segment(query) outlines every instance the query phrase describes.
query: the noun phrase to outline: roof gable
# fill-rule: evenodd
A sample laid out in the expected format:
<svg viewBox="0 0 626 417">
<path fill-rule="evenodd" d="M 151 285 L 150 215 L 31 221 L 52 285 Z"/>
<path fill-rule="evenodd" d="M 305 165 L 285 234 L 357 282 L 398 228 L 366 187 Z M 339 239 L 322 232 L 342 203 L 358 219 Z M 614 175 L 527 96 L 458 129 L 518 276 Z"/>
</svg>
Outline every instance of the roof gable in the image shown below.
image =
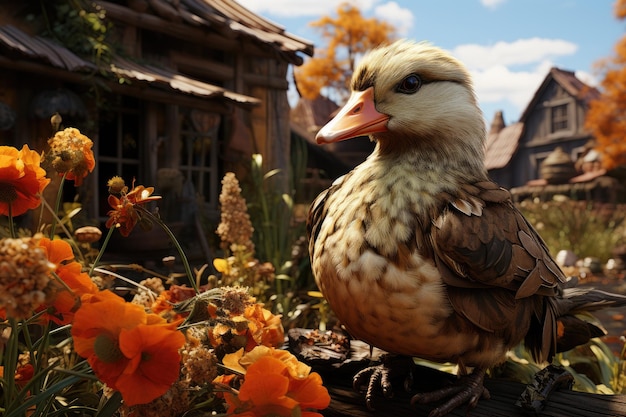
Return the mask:
<svg viewBox="0 0 626 417">
<path fill-rule="evenodd" d="M 519 119 L 524 123 L 532 111 L 538 104 L 546 92 L 552 82 L 556 83 L 566 91 L 570 95 L 586 104 L 590 101 L 599 97 L 600 93 L 596 88 L 588 85 L 577 78 L 574 72 L 552 67 L 535 93 Z"/>
</svg>

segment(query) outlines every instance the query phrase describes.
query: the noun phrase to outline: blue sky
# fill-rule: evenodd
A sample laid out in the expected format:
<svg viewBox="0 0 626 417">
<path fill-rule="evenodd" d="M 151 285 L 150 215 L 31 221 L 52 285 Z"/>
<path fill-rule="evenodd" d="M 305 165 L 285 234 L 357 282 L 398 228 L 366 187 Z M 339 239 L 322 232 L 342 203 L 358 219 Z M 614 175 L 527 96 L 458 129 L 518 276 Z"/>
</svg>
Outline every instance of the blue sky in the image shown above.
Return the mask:
<svg viewBox="0 0 626 417">
<path fill-rule="evenodd" d="M 451 52 L 465 63 L 472 74 L 479 101 L 488 123 L 497 110 L 503 110 L 506 123 L 516 122 L 551 67 L 574 71 L 583 81 L 596 86 L 600 78 L 594 63 L 613 54 L 613 48 L 618 39 L 626 33 L 626 23 L 616 19 L 613 14 L 614 0 L 351 0 L 366 16 L 388 21 L 396 27 L 400 36 L 417 40 L 426 40 Z M 318 46 L 322 46 L 318 32 L 307 25 L 325 15 L 335 15 L 335 10 L 342 0 L 238 0 L 242 5 L 284 27 L 289 32 L 314 42 Z"/>
</svg>

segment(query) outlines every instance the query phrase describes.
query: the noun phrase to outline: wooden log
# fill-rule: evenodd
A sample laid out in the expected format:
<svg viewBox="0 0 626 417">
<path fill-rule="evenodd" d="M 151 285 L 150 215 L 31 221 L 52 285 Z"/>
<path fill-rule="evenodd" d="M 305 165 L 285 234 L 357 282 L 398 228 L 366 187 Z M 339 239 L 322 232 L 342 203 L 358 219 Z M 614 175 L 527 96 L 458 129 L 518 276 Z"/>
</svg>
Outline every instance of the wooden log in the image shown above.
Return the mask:
<svg viewBox="0 0 626 417">
<path fill-rule="evenodd" d="M 416 365 L 413 375 L 413 386 L 410 393 L 403 389 L 403 376 L 398 380 L 393 380 L 394 388 L 394 398 L 386 399 L 379 392 L 373 403 L 375 410 L 370 410 L 366 407 L 364 393 L 355 391 L 352 386 L 352 378 L 357 371 L 369 365 L 371 360 L 377 361 L 383 352 L 375 348 L 371 354 L 368 345 L 351 339 L 348 344 L 345 336 L 334 332 L 320 332 L 303 329 L 290 329 L 288 333 L 289 349 L 301 360 L 310 364 L 315 372 L 319 372 L 331 397 L 330 407 L 320 412 L 324 417 L 371 417 L 426 416 L 437 405 L 411 405 L 410 400 L 415 393 L 435 390 L 455 380 L 455 376 L 430 367 Z M 564 389 L 556 389 L 551 392 L 540 412 L 529 411 L 517 405 L 528 386 L 521 383 L 499 378 L 486 377 L 484 383 L 490 394 L 490 399 L 481 399 L 469 415 L 473 417 L 527 417 L 532 414 L 542 417 L 591 417 L 626 416 L 626 395 L 607 395 L 583 393 Z M 466 416 L 468 410 L 464 407 L 460 407 L 448 415 L 461 417 Z"/>
</svg>

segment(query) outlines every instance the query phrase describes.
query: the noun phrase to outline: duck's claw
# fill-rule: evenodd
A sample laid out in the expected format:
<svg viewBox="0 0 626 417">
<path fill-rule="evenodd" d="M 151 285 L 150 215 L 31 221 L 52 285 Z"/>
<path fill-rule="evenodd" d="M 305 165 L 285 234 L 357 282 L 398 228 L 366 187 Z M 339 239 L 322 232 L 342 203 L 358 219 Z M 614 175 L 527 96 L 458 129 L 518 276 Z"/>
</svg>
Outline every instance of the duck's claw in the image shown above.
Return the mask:
<svg viewBox="0 0 626 417">
<path fill-rule="evenodd" d="M 488 399 L 490 396 L 489 391 L 485 388 L 483 384 L 485 373 L 484 369 L 477 368 L 471 374 L 462 376 L 451 385 L 437 390 L 425 393 L 419 393 L 413 396 L 411 400 L 411 405 L 420 404 L 428 404 L 446 399 L 444 403 L 435 408 L 429 413 L 429 417 L 441 417 L 451 412 L 458 407 L 465 404 L 471 409 L 475 407 L 480 399 Z"/>
<path fill-rule="evenodd" d="M 392 380 L 399 376 L 404 376 L 405 380 L 404 388 L 408 390 L 410 389 L 412 378 L 412 372 L 414 364 L 411 358 L 399 356 L 387 355 L 382 358 L 382 363 L 378 365 L 368 367 L 358 372 L 353 379 L 353 386 L 355 390 L 359 391 L 365 386 L 365 401 L 368 409 L 374 410 L 373 402 L 377 392 L 380 390 L 385 398 L 393 398 L 393 387 Z"/>
</svg>

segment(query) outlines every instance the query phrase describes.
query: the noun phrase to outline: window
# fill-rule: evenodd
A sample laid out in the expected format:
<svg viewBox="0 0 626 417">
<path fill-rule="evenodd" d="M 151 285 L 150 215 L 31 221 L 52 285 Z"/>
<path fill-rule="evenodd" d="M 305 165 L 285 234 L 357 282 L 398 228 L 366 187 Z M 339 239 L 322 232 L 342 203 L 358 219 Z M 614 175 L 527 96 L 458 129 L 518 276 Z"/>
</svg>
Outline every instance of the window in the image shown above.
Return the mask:
<svg viewBox="0 0 626 417">
<path fill-rule="evenodd" d="M 190 179 L 194 188 L 195 196 L 205 203 L 208 209 L 218 209 L 218 194 L 220 179 L 218 175 L 218 136 L 221 119 L 220 115 L 197 110 L 191 110 L 184 113 L 181 135 L 182 144 L 180 168 L 186 179 Z"/>
<path fill-rule="evenodd" d="M 130 190 L 134 178 L 140 180 L 139 173 L 140 149 L 139 145 L 140 127 L 140 114 L 137 100 L 123 96 L 118 104 L 114 105 L 111 111 L 101 113 L 99 127 L 97 155 L 98 187 L 99 216 L 104 219 L 110 209 L 107 200 L 107 181 L 114 176 L 119 176 L 123 178 Z"/>
<path fill-rule="evenodd" d="M 569 126 L 568 121 L 568 104 L 561 104 L 563 105 L 558 105 L 551 108 L 551 133 L 554 133 L 566 130 L 568 130 Z"/>
</svg>

